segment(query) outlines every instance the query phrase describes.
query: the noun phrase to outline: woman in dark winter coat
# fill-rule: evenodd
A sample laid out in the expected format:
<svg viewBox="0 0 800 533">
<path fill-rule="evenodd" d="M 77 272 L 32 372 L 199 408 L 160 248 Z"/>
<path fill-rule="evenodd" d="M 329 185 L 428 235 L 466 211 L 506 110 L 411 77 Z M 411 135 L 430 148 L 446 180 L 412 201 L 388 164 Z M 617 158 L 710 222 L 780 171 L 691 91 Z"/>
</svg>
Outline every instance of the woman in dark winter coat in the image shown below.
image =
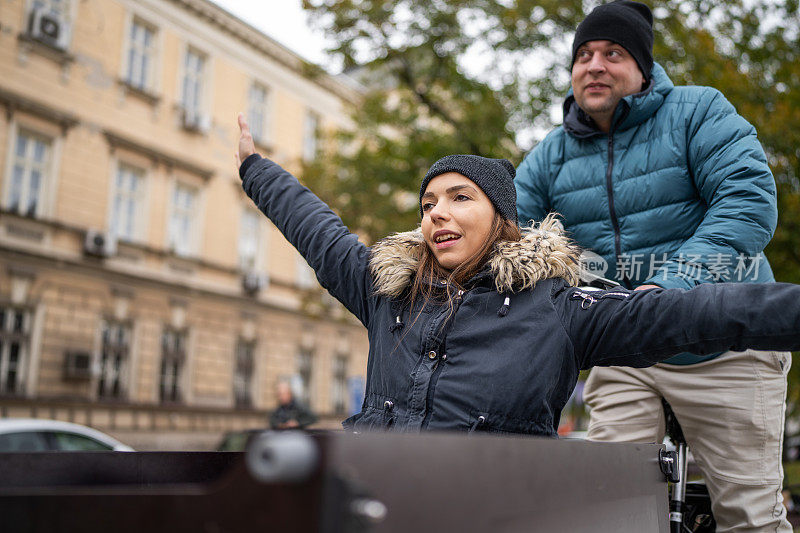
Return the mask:
<svg viewBox="0 0 800 533">
<path fill-rule="evenodd" d="M 466 155 L 448 156 L 436 162 L 423 179 L 420 194 L 421 227 L 416 230 L 387 237 L 368 249 L 326 205 L 278 165 L 256 154 L 245 119 L 240 115 L 239 170 L 245 191 L 311 265 L 320 283 L 366 326 L 370 343 L 365 400 L 361 412 L 343 422 L 346 429 L 412 431 L 432 429 L 555 435 L 561 411 L 575 386 L 579 371 L 597 365 L 648 366 L 679 352 L 706 353 L 747 349 L 800 350 L 800 287 L 788 284 L 707 284 L 694 289 L 587 292 L 574 287 L 578 280 L 578 250 L 550 219 L 523 231 L 517 227 L 513 166 L 507 161 Z"/>
</svg>

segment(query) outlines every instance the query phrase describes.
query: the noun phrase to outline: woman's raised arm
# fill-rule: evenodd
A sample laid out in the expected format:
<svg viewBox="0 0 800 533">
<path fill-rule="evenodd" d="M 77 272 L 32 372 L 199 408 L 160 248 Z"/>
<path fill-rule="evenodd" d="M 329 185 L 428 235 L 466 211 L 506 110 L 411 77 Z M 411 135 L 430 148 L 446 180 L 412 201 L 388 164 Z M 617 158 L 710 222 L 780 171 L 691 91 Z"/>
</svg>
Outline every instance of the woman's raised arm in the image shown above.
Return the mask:
<svg viewBox="0 0 800 533">
<path fill-rule="evenodd" d="M 368 269 L 368 248 L 358 241 L 357 236 L 351 233 L 336 214 L 323 202 L 293 176 L 275 163 L 256 154 L 254 144 L 245 117 L 240 113 L 238 119 L 240 135 L 236 159 L 244 190 L 257 206 L 276 226 L 287 239 L 300 253 L 314 270 L 322 286 L 341 302 L 366 326 L 369 321 L 372 284 Z"/>
</svg>

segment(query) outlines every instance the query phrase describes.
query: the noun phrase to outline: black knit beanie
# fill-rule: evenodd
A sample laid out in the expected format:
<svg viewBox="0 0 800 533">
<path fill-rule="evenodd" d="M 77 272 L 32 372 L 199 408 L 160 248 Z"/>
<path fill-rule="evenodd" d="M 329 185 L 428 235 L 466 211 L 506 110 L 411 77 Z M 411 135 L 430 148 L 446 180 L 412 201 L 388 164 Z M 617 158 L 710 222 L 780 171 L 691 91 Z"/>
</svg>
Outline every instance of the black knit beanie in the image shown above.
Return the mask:
<svg viewBox="0 0 800 533">
<path fill-rule="evenodd" d="M 629 0 L 616 0 L 610 3 L 597 6 L 579 25 L 576 31 L 572 47 L 572 65 L 574 65 L 576 54 L 580 46 L 589 41 L 602 40 L 608 40 L 620 45 L 628 51 L 635 60 L 644 76 L 645 80 L 649 81 L 653 65 L 653 57 L 652 53 L 654 40 L 652 14 L 648 6 L 642 3 Z"/>
<path fill-rule="evenodd" d="M 440 159 L 433 164 L 423 179 L 420 189 L 420 213 L 422 217 L 422 197 L 431 179 L 439 175 L 449 172 L 456 172 L 466 177 L 475 183 L 487 196 L 502 217 L 513 222 L 517 223 L 516 192 L 513 182 L 516 172 L 512 163 L 505 159 L 494 159 L 471 155 L 449 155 Z"/>
</svg>

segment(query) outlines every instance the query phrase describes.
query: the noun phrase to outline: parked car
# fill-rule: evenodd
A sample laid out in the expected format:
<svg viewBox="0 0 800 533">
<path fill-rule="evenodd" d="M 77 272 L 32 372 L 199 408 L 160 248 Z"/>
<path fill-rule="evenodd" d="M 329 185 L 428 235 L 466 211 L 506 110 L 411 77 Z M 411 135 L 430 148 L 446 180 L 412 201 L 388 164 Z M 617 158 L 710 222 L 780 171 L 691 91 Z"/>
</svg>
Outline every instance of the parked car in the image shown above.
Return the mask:
<svg viewBox="0 0 800 533">
<path fill-rule="evenodd" d="M 225 433 L 220 441 L 215 448 L 215 451 L 229 451 L 238 452 L 245 451 L 250 442 L 262 433 L 266 432 L 281 431 L 299 431 L 295 429 L 275 430 L 267 428 L 252 428 L 250 429 L 238 430 Z M 323 435 L 331 430 L 321 429 L 301 430 L 305 433 L 311 435 Z"/>
<path fill-rule="evenodd" d="M 215 451 L 244 451 L 251 440 L 262 432 L 268 430 L 265 428 L 263 429 L 250 429 L 235 431 L 231 431 L 224 434 L 222 439 L 216 447 Z"/>
<path fill-rule="evenodd" d="M 8 418 L 0 420 L 0 452 L 72 451 L 134 451 L 132 448 L 101 432 L 82 425 L 61 421 L 41 419 Z"/>
</svg>

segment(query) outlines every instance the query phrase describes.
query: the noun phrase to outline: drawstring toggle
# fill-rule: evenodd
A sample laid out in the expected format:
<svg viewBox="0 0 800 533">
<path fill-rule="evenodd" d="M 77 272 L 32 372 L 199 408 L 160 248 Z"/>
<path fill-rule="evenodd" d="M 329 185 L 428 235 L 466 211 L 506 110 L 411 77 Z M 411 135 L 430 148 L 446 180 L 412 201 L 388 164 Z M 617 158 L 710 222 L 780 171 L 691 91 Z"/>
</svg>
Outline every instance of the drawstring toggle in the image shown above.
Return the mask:
<svg viewBox="0 0 800 533">
<path fill-rule="evenodd" d="M 508 314 L 510 306 L 510 297 L 506 297 L 503 304 L 498 311 L 498 316 L 503 317 L 504 317 Z"/>
<path fill-rule="evenodd" d="M 401 320 L 400 315 L 397 315 L 396 320 L 396 322 L 390 326 L 389 331 L 393 333 L 394 332 L 403 328 L 404 324 Z"/>
</svg>

